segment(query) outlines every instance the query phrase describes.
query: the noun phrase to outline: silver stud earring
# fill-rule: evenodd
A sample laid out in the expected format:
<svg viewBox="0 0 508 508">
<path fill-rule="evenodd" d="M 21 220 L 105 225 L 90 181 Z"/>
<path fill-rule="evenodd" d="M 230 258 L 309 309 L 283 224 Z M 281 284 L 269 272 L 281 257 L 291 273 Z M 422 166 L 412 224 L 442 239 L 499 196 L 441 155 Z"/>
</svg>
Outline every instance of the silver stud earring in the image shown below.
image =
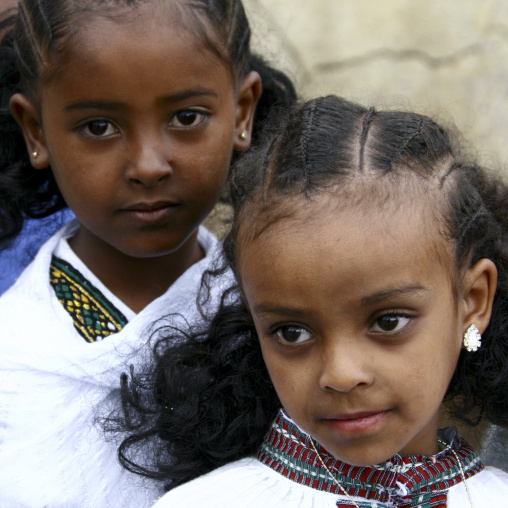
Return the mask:
<svg viewBox="0 0 508 508">
<path fill-rule="evenodd" d="M 476 352 L 481 346 L 481 335 L 478 329 L 475 324 L 471 324 L 467 329 L 464 335 L 463 342 L 464 347 L 466 348 L 468 352 Z"/>
<path fill-rule="evenodd" d="M 239 135 L 240 139 L 245 140 L 247 139 L 248 135 L 246 131 L 244 131 Z"/>
</svg>

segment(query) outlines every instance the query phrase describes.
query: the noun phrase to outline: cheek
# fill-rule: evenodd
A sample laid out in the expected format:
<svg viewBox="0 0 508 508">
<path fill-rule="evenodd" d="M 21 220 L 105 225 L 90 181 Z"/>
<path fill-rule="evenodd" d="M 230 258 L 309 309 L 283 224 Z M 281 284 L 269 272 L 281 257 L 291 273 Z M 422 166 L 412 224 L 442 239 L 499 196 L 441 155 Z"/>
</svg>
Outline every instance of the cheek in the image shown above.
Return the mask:
<svg viewBox="0 0 508 508">
<path fill-rule="evenodd" d="M 208 207 L 212 208 L 221 196 L 225 183 L 227 173 L 218 170 L 214 171 L 211 167 L 209 171 L 205 174 L 201 173 L 196 173 L 188 174 L 179 179 L 179 185 L 188 197 L 189 203 L 193 203 L 196 207 L 204 209 Z"/>
<path fill-rule="evenodd" d="M 208 159 L 208 163 L 217 166 L 225 165 L 229 167 L 234 145 L 234 132 L 233 125 L 222 125 L 212 132 L 211 132 L 206 143 L 206 149 L 203 151 Z"/>
<path fill-rule="evenodd" d="M 461 338 L 456 323 L 454 323 L 449 326 L 448 330 L 444 329 L 441 333 L 442 342 L 435 348 L 434 357 L 430 360 L 433 362 L 434 368 L 430 369 L 429 376 L 432 377 L 432 374 L 436 374 L 436 378 L 439 379 L 444 386 L 445 391 L 457 365 L 461 349 Z"/>
<path fill-rule="evenodd" d="M 283 392 L 287 391 L 284 381 L 287 379 L 285 375 L 286 370 L 283 363 L 280 361 L 274 353 L 270 343 L 268 345 L 269 339 L 263 337 L 260 341 L 263 358 L 271 380 L 274 387 L 280 397 L 283 397 Z"/>
<path fill-rule="evenodd" d="M 230 160 L 229 157 L 219 162 L 215 160 L 205 160 L 203 164 L 198 167 L 192 174 L 183 175 L 186 187 L 192 190 L 193 195 L 200 196 L 205 200 L 217 201 L 221 194 L 225 185 L 229 169 Z"/>
<path fill-rule="evenodd" d="M 182 170 L 182 176 L 192 181 L 206 182 L 207 184 L 211 182 L 224 182 L 230 169 L 233 150 L 231 141 L 227 139 L 213 138 L 211 142 L 205 143 L 198 147 L 194 146 L 189 146 L 180 152 L 179 157 L 175 163 L 175 172 Z"/>
<path fill-rule="evenodd" d="M 430 341 L 424 343 L 407 356 L 407 360 L 401 366 L 404 372 L 398 372 L 404 380 L 405 392 L 410 395 L 410 405 L 418 415 L 422 411 L 435 410 L 440 406 L 454 372 L 460 350 L 456 348 L 453 337 L 444 333 L 442 329 L 440 334 L 436 331 L 438 340 L 435 344 Z"/>
<path fill-rule="evenodd" d="M 70 172 L 65 170 L 68 164 L 65 160 L 51 163 L 51 168 L 58 187 L 65 199 L 68 205 L 74 200 L 74 198 L 81 195 L 84 189 L 88 188 L 88 182 L 84 181 L 82 183 L 80 176 L 80 172 L 75 170 L 70 175 Z"/>
<path fill-rule="evenodd" d="M 274 353 L 269 346 L 263 346 L 263 341 L 261 341 L 261 346 L 263 357 L 273 385 L 283 406 L 289 414 L 293 415 L 300 411 L 305 404 L 306 394 L 311 386 L 311 382 L 305 375 L 305 371 L 299 368 L 296 362 L 292 362 L 284 359 Z"/>
<path fill-rule="evenodd" d="M 103 200 L 111 200 L 110 195 L 117 187 L 117 182 L 113 178 L 113 173 L 106 174 L 96 171 L 91 174 L 89 168 L 82 168 L 75 162 L 64 160 L 53 166 L 52 170 L 59 189 L 69 205 L 75 201 L 82 201 L 86 206 L 90 202 L 99 202 Z M 72 167 L 72 171 L 68 170 Z"/>
<path fill-rule="evenodd" d="M 210 151 L 204 163 L 204 167 L 207 168 L 206 174 L 213 176 L 217 179 L 220 174 L 220 181 L 224 182 L 228 174 L 231 163 L 233 151 L 232 144 L 228 144 L 228 140 L 225 140 L 221 145 L 217 146 L 214 152 Z"/>
</svg>

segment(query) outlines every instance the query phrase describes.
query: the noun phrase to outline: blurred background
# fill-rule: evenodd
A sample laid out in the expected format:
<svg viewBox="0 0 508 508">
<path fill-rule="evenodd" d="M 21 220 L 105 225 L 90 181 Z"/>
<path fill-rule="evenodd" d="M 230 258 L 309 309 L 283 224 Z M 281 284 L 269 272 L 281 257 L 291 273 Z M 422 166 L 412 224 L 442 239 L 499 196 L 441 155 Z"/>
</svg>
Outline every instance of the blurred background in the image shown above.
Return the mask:
<svg viewBox="0 0 508 508">
<path fill-rule="evenodd" d="M 506 0 L 244 0 L 253 31 L 253 49 L 290 74 L 303 98 L 332 93 L 363 104 L 392 108 L 411 109 L 430 116 L 447 125 L 456 124 L 479 163 L 501 169 L 508 163 L 508 144 L 505 140 L 508 132 L 508 4 Z"/>
</svg>

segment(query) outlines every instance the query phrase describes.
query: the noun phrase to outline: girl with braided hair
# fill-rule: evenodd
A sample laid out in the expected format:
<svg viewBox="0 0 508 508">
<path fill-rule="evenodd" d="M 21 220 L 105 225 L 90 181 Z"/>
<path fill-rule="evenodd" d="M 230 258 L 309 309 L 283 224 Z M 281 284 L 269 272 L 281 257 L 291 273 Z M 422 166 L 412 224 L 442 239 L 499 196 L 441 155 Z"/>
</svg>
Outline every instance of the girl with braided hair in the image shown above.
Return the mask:
<svg viewBox="0 0 508 508">
<path fill-rule="evenodd" d="M 42 219 L 68 206 L 77 218 L 50 238 L 12 288 L 0 297 L 0 505 L 7 507 L 139 507 L 151 505 L 158 494 L 157 486 L 128 481 L 116 458 L 114 445 L 106 442 L 92 421 L 117 384 L 125 356 L 142 347 L 144 327 L 166 313 L 179 313 L 184 321 L 202 318 L 213 306 L 212 299 L 199 305 L 196 300 L 202 273 L 213 265 L 220 251 L 217 240 L 201 224 L 220 196 L 234 153 L 247 149 L 271 109 L 286 106 L 294 100 L 294 89 L 286 76 L 268 66 L 249 51 L 249 26 L 241 0 L 21 0 L 14 15 L 2 20 L 0 58 L 0 248 L 5 248 L 19 234 L 26 219 Z"/>
<path fill-rule="evenodd" d="M 155 506 L 258 507 L 355 507 L 488 508 L 507 504 L 508 474 L 484 465 L 478 455 L 453 427 L 437 429 L 443 401 L 454 417 L 473 426 L 483 419 L 508 428 L 508 251 L 507 186 L 493 174 L 460 158 L 445 130 L 429 118 L 414 113 L 370 110 L 331 95 L 296 106 L 272 128 L 258 147 L 241 158 L 231 177 L 234 224 L 224 244 L 226 258 L 238 281 L 224 295 L 218 312 L 208 328 L 189 330 L 181 341 L 177 329 L 160 329 L 156 337 L 154 362 L 136 376 L 123 376 L 123 411 L 132 431 L 120 447 L 120 457 L 130 470 L 167 481 L 169 491 Z"/>
</svg>

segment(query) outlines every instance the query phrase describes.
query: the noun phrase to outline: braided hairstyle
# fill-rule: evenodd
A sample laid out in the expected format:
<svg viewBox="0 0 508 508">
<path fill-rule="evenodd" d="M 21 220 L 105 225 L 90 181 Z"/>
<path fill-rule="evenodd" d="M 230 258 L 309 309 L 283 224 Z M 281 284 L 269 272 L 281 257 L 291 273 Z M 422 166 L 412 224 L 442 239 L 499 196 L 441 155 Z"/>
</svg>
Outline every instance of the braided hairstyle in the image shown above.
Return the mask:
<svg viewBox="0 0 508 508">
<path fill-rule="evenodd" d="M 397 198 L 397 187 L 410 179 L 417 182 L 418 195 L 436 204 L 440 228 L 455 252 L 455 268 L 452 278 L 455 292 L 459 292 L 462 273 L 483 258 L 492 259 L 499 273 L 490 323 L 483 335 L 482 348 L 472 355 L 462 350 L 445 398 L 452 416 L 470 425 L 477 425 L 483 417 L 493 423 L 508 426 L 508 284 L 508 185 L 495 174 L 463 158 L 448 132 L 428 117 L 409 112 L 367 110 L 361 106 L 333 96 L 313 100 L 293 108 L 284 124 L 278 123 L 257 150 L 245 155 L 239 163 L 231 179 L 231 192 L 234 211 L 233 229 L 226 239 L 224 247 L 228 261 L 235 271 L 235 259 L 239 254 L 238 237 L 244 242 L 256 237 L 271 224 L 301 204 L 291 205 L 291 200 L 300 195 L 310 198 L 329 189 L 347 189 L 361 207 L 362 187 L 357 182 L 371 181 L 382 199 Z"/>
<path fill-rule="evenodd" d="M 0 34 L 4 34 L 0 46 L 0 249 L 21 231 L 25 217 L 42 218 L 67 206 L 56 184 L 50 168 L 35 171 L 31 167 L 21 130 L 10 114 L 9 101 L 14 93 L 24 93 L 37 108 L 39 91 L 41 86 L 58 77 L 59 64 L 78 27 L 83 26 L 85 14 L 115 17 L 120 7 L 131 9 L 135 14 L 135 9 L 151 0 L 20 0 L 16 14 L 0 16 Z M 293 103 L 296 97 L 292 83 L 285 74 L 270 67 L 259 57 L 251 54 L 249 47 L 250 29 L 241 0 L 164 0 L 190 18 L 193 33 L 197 37 L 229 65 L 236 79 L 240 79 L 250 71 L 256 71 L 261 75 L 263 90 L 254 120 L 253 139 L 257 138 L 261 128 L 270 111 L 277 107 L 285 107 Z"/>
<path fill-rule="evenodd" d="M 287 217 L 307 199 L 319 194 L 345 189 L 358 205 L 362 204 L 362 186 L 355 187 L 356 182 L 372 181 L 382 198 L 394 196 L 398 186 L 411 178 L 422 185 L 410 187 L 436 203 L 441 229 L 455 250 L 457 291 L 461 272 L 482 258 L 490 258 L 498 268 L 498 285 L 491 321 L 483 336 L 481 349 L 472 355 L 462 351 L 446 396 L 456 417 L 470 424 L 478 422 L 480 415 L 501 426 L 508 426 L 508 322 L 507 288 L 508 250 L 507 185 L 478 166 L 460 161 L 445 130 L 427 117 L 412 113 L 369 110 L 335 96 L 328 96 L 297 105 L 266 128 L 260 143 L 240 158 L 231 173 L 230 190 L 234 213 L 233 226 L 224 243 L 225 263 L 236 272 L 236 261 L 244 245 L 282 217 Z M 154 338 L 154 359 L 143 371 L 122 377 L 123 425 L 131 433 L 120 446 L 119 456 L 124 466 L 134 472 L 165 481 L 168 489 L 229 462 L 256 452 L 280 405 L 264 364 L 253 321 L 241 299 L 239 285 L 235 284 L 224 293 L 220 307 L 208 327 L 181 332 L 173 328 L 160 328 Z M 208 292 L 218 271 L 205 274 L 202 286 Z"/>
</svg>

